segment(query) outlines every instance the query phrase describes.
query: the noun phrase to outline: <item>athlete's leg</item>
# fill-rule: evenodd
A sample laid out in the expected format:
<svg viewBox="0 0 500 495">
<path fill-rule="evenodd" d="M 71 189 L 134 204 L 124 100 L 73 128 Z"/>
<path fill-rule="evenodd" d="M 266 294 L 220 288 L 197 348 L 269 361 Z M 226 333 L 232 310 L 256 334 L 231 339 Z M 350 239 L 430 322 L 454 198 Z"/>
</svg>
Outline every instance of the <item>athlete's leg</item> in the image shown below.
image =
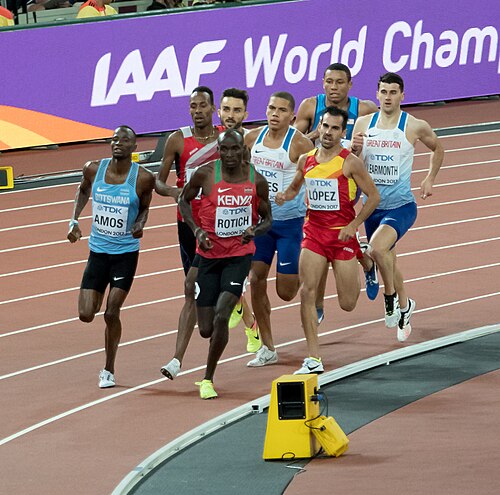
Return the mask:
<svg viewBox="0 0 500 495">
<path fill-rule="evenodd" d="M 325 269 L 328 265 L 326 258 L 308 249 L 305 248 L 301 250 L 299 265 L 300 278 L 302 282 L 302 287 L 300 292 L 301 300 L 301 304 L 300 308 L 302 325 L 304 330 L 308 348 L 309 356 L 319 359 L 320 357 L 318 333 L 317 335 L 318 322 L 315 304 L 316 300 L 316 292 L 319 279 L 320 280 Z"/>
<path fill-rule="evenodd" d="M 299 271 L 299 259 L 301 251 L 301 245 L 303 237 L 303 219 L 293 219 L 287 221 L 281 222 L 276 230 L 277 234 L 276 244 L 277 258 L 277 267 L 276 290 L 280 298 L 285 301 L 290 301 L 296 296 L 300 286 Z"/>
<path fill-rule="evenodd" d="M 261 338 L 264 345 L 271 351 L 275 350 L 272 336 L 270 314 L 271 316 L 271 306 L 267 291 L 267 278 L 271 266 L 261 261 L 253 261 L 250 273 L 251 296 L 252 306 L 260 331 Z"/>
<path fill-rule="evenodd" d="M 128 294 L 128 292 L 117 287 L 112 287 L 108 295 L 106 309 L 104 315 L 104 319 L 106 324 L 105 335 L 105 342 L 106 360 L 105 369 L 114 375 L 114 369 L 116 354 L 121 337 L 122 329 L 120 318 L 120 310 Z"/>
<path fill-rule="evenodd" d="M 328 265 L 327 265 L 320 279 L 319 280 L 317 289 L 316 294 L 316 300 L 315 305 L 317 309 L 319 309 L 323 310 L 324 306 L 324 299 L 326 290 L 326 286 L 328 273 Z"/>
<path fill-rule="evenodd" d="M 185 279 L 184 286 L 185 301 L 180 313 L 178 325 L 178 331 L 176 339 L 176 347 L 174 356 L 181 364 L 192 335 L 196 321 L 195 294 L 195 284 L 198 273 L 198 267 L 191 266 Z"/>
<path fill-rule="evenodd" d="M 400 308 L 406 309 L 408 303 L 408 299 L 405 287 L 404 282 L 403 276 L 399 268 L 397 261 L 397 255 L 395 247 L 393 250 L 394 256 L 394 264 L 395 268 L 394 273 L 394 278 L 395 288 L 398 295 L 399 302 Z"/>
<path fill-rule="evenodd" d="M 78 307 L 79 315 L 79 319 L 83 322 L 88 323 L 92 322 L 94 318 L 96 313 L 100 310 L 102 304 L 104 293 L 102 293 L 92 289 L 81 289 L 79 294 Z"/>
<path fill-rule="evenodd" d="M 242 318 L 244 322 L 246 328 L 250 328 L 254 325 L 255 318 L 250 307 L 246 298 L 243 294 L 241 298 L 242 310 Z"/>
<path fill-rule="evenodd" d="M 184 222 L 178 220 L 177 225 L 179 244 L 180 253 L 184 271 L 186 276 L 193 262 L 196 252 L 196 240 L 194 235 L 190 227 Z"/>
<path fill-rule="evenodd" d="M 239 298 L 230 292 L 225 291 L 220 296 L 214 311 L 212 310 L 213 317 L 212 324 L 212 333 L 210 338 L 210 342 L 207 361 L 207 366 L 204 379 L 212 381 L 217 364 L 228 342 L 228 324 L 231 313 Z M 207 308 L 198 308 L 200 319 Z M 211 314 L 207 311 L 207 317 Z"/>
<path fill-rule="evenodd" d="M 396 292 L 394 279 L 394 254 L 392 248 L 397 240 L 398 235 L 394 228 L 386 224 L 381 224 L 376 230 L 370 240 L 371 249 L 370 254 L 371 257 L 377 264 L 384 283 L 384 293 L 387 295 L 391 295 Z"/>
<path fill-rule="evenodd" d="M 339 304 L 342 309 L 349 312 L 355 308 L 360 292 L 360 286 L 359 271 L 356 257 L 354 257 L 350 260 L 334 260 L 332 266 L 335 277 Z"/>
<path fill-rule="evenodd" d="M 81 288 L 79 294 L 78 305 L 79 317 L 82 322 L 89 323 L 93 321 L 96 313 L 100 310 L 107 285 L 110 277 L 109 273 L 110 267 L 108 256 L 105 254 L 90 252 L 86 266 L 82 277 Z"/>
</svg>

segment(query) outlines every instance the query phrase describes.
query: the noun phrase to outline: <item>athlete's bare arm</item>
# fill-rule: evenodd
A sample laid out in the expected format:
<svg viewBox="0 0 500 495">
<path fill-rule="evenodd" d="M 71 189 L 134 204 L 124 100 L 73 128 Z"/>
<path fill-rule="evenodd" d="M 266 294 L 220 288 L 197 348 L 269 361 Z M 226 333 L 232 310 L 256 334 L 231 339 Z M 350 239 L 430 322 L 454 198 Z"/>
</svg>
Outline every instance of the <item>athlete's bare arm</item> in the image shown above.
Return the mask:
<svg viewBox="0 0 500 495">
<path fill-rule="evenodd" d="M 296 132 L 293 138 L 290 149 L 290 154 L 289 152 L 290 159 L 293 163 L 297 163 L 301 155 L 306 153 L 314 148 L 313 142 L 303 134 L 300 132 Z"/>
<path fill-rule="evenodd" d="M 370 100 L 359 100 L 358 117 L 359 118 L 366 115 L 372 114 L 378 111 L 378 107 L 375 102 L 374 102 Z"/>
<path fill-rule="evenodd" d="M 318 129 L 312 129 L 312 124 L 313 126 L 316 107 L 316 97 L 315 96 L 304 99 L 301 103 L 296 114 L 296 120 L 293 126 L 306 135 L 310 139 L 314 141 L 319 135 Z"/>
<path fill-rule="evenodd" d="M 380 195 L 378 190 L 371 177 L 367 171 L 362 160 L 351 153 L 349 154 L 344 163 L 343 170 L 346 177 L 354 180 L 356 184 L 366 197 L 366 201 L 353 221 L 345 227 L 339 233 L 339 240 L 348 240 L 354 237 L 359 226 L 369 217 L 379 204 L 380 200 Z"/>
<path fill-rule="evenodd" d="M 308 154 L 302 154 L 297 163 L 297 169 L 294 177 L 292 181 L 288 187 L 284 192 L 278 192 L 275 197 L 275 203 L 281 206 L 287 201 L 289 201 L 295 198 L 299 192 L 304 182 L 304 178 L 303 171 L 307 155 Z"/>
<path fill-rule="evenodd" d="M 374 113 L 358 118 L 356 121 L 353 131 L 351 143 L 351 152 L 357 156 L 360 156 L 363 146 L 365 134 L 369 124 L 371 118 Z"/>
<path fill-rule="evenodd" d="M 170 171 L 175 161 L 182 153 L 184 149 L 184 141 L 182 132 L 179 130 L 169 136 L 166 142 L 161 166 L 156 178 L 155 190 L 159 195 L 173 197 L 177 202 L 177 200 L 181 191 L 177 186 L 171 186 L 166 183 L 170 173 Z"/>
<path fill-rule="evenodd" d="M 207 233 L 199 226 L 195 222 L 192 214 L 191 203 L 196 197 L 201 189 L 204 195 L 210 194 L 212 179 L 213 169 L 215 162 L 213 161 L 198 168 L 184 187 L 180 194 L 178 203 L 180 212 L 184 220 L 192 230 L 201 249 L 205 251 L 211 249 L 212 244 L 208 237 Z"/>
<path fill-rule="evenodd" d="M 73 213 L 71 219 L 72 223 L 66 238 L 72 243 L 77 241 L 81 238 L 82 233 L 78 224 L 78 219 L 82 211 L 90 198 L 92 188 L 92 184 L 96 175 L 99 165 L 99 161 L 90 161 L 85 164 L 83 168 L 81 181 L 78 187 L 74 203 Z"/>
<path fill-rule="evenodd" d="M 263 128 L 262 126 L 257 128 L 253 129 L 246 134 L 244 138 L 245 144 L 250 151 L 251 151 L 251 149 L 255 143 L 259 134 Z"/>
<path fill-rule="evenodd" d="M 249 242 L 255 237 L 265 234 L 272 226 L 272 218 L 271 207 L 269 199 L 269 189 L 267 180 L 259 173 L 255 171 L 256 190 L 259 201 L 258 211 L 260 219 L 257 225 L 252 225 L 246 230 L 242 236 L 242 244 L 245 244 Z"/>
<path fill-rule="evenodd" d="M 423 200 L 432 195 L 432 189 L 437 175 L 443 162 L 444 156 L 444 150 L 441 142 L 426 120 L 417 119 L 412 116 L 409 116 L 408 129 L 409 138 L 413 138 L 411 142 L 415 143 L 418 139 L 431 151 L 429 171 L 427 175 L 421 183 L 420 195 Z"/>
<path fill-rule="evenodd" d="M 131 233 L 134 238 L 141 238 L 143 235 L 143 230 L 147 220 L 149 212 L 149 208 L 152 198 L 152 194 L 155 187 L 155 178 L 153 173 L 141 166 L 140 165 L 136 188 L 140 203 L 137 217 L 131 228 Z"/>
</svg>

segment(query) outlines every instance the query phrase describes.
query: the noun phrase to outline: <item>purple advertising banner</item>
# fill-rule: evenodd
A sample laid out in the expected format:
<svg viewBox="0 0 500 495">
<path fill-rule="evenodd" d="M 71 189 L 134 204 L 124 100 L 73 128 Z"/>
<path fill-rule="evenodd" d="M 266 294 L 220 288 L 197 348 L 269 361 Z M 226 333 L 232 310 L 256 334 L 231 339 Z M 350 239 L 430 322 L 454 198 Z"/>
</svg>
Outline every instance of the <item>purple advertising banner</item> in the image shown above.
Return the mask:
<svg viewBox="0 0 500 495">
<path fill-rule="evenodd" d="M 269 95 L 275 91 L 290 91 L 295 97 L 298 105 L 303 98 L 322 92 L 323 69 L 333 62 L 343 62 L 351 68 L 353 77 L 352 95 L 374 100 L 378 77 L 386 71 L 398 72 L 405 79 L 405 103 L 445 100 L 500 93 L 500 65 L 498 0 L 481 0 L 481 8 L 473 8 L 467 0 L 414 0 L 408 3 L 397 0 L 350 0 L 347 4 L 334 0 L 296 0 L 298 1 L 206 10 L 1 32 L 0 39 L 3 66 L 0 76 L 0 150 L 56 142 L 80 141 L 94 137 L 107 137 L 117 125 L 128 124 L 140 134 L 174 129 L 189 123 L 189 93 L 198 85 L 211 86 L 217 98 L 225 87 L 245 88 L 250 95 L 249 120 L 263 120 Z"/>
</svg>

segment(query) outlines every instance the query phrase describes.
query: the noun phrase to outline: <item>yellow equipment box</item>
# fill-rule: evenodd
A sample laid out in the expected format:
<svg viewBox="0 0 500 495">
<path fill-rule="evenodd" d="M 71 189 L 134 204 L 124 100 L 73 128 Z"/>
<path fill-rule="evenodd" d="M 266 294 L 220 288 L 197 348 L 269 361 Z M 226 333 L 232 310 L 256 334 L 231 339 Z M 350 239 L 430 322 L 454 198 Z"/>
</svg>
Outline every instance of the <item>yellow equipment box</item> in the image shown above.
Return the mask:
<svg viewBox="0 0 500 495">
<path fill-rule="evenodd" d="M 317 399 L 318 385 L 318 378 L 316 374 L 309 375 L 284 375 L 273 381 L 272 386 L 263 456 L 264 460 L 279 459 L 311 458 L 320 451 L 320 445 L 307 424 L 319 416 L 319 403 Z"/>
<path fill-rule="evenodd" d="M 13 170 L 11 166 L 4 166 L 0 167 L 0 189 L 11 189 L 14 187 L 13 174 Z"/>
<path fill-rule="evenodd" d="M 324 452 L 328 455 L 337 457 L 344 453 L 348 448 L 349 440 L 343 431 L 333 417 L 320 416 L 309 423 L 312 432 L 323 448 Z"/>
</svg>

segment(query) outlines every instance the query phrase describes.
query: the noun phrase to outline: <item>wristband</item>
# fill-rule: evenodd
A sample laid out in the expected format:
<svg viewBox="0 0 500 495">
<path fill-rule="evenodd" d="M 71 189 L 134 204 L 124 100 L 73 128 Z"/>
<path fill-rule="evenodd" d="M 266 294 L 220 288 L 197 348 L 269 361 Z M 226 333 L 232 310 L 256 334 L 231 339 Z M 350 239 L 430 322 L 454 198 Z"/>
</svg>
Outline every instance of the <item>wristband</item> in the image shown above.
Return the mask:
<svg viewBox="0 0 500 495">
<path fill-rule="evenodd" d="M 69 227 L 70 229 L 74 227 L 75 225 L 78 226 L 79 224 L 77 220 L 73 219 L 72 218 L 69 222 Z"/>
</svg>

